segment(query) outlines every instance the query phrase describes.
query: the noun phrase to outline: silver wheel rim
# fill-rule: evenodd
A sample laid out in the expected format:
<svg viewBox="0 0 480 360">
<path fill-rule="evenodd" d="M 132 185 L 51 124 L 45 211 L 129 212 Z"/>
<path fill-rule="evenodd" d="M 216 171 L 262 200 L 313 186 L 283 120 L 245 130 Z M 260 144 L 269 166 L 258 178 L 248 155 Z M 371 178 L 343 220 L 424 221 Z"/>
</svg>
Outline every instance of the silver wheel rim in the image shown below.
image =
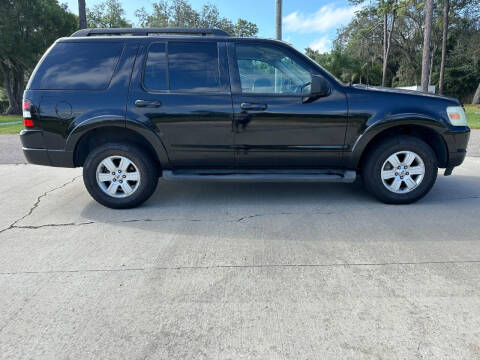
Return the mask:
<svg viewBox="0 0 480 360">
<path fill-rule="evenodd" d="M 381 168 L 381 176 L 384 186 L 390 191 L 394 193 L 401 194 L 409 193 L 419 186 L 424 179 L 425 171 L 425 166 L 421 157 L 417 154 L 411 151 L 399 151 L 389 156 Z"/>
<path fill-rule="evenodd" d="M 101 188 L 103 192 L 112 197 L 117 198 L 123 198 L 131 196 L 139 188 L 141 177 L 137 167 L 131 160 L 123 156 L 109 156 L 100 162 L 97 168 L 96 173 L 97 184 Z"/>
</svg>

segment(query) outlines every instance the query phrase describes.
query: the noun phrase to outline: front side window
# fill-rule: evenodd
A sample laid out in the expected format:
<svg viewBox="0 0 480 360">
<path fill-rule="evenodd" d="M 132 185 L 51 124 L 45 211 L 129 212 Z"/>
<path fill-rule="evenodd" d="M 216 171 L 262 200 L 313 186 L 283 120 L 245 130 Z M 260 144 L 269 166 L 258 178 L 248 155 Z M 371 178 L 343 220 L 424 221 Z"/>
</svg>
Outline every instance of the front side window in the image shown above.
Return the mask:
<svg viewBox="0 0 480 360">
<path fill-rule="evenodd" d="M 274 47 L 252 44 L 236 44 L 236 55 L 242 91 L 242 93 L 285 94 L 307 94 L 310 90 L 311 74 L 306 68 L 287 53 L 281 49 Z"/>
<path fill-rule="evenodd" d="M 123 49 L 123 44 L 118 42 L 96 42 L 61 42 L 56 44 L 50 51 L 36 70 L 30 85 L 30 89 L 67 90 L 102 90 L 107 88 L 109 84 Z"/>
<path fill-rule="evenodd" d="M 170 90 L 189 91 L 218 91 L 220 87 L 219 64 L 217 42 L 169 42 L 168 47 L 168 70 L 169 74 Z"/>
</svg>

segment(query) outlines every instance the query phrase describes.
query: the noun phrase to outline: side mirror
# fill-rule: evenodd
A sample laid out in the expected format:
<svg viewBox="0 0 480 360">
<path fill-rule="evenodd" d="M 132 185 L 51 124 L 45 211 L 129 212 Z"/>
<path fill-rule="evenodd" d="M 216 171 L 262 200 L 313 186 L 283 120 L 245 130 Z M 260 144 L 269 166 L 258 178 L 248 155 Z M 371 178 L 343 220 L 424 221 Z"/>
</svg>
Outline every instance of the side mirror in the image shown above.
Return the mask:
<svg viewBox="0 0 480 360">
<path fill-rule="evenodd" d="M 313 97 L 322 97 L 326 96 L 330 94 L 330 87 L 328 82 L 321 76 L 316 75 L 312 75 L 311 86 L 310 96 Z"/>
</svg>

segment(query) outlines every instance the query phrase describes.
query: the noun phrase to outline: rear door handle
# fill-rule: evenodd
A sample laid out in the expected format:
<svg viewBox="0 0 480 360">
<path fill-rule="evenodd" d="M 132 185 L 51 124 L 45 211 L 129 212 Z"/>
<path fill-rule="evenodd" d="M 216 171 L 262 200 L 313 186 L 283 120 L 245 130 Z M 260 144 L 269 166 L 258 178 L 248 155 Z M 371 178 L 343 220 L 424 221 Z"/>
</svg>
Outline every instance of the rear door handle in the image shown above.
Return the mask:
<svg viewBox="0 0 480 360">
<path fill-rule="evenodd" d="M 262 111 L 266 110 L 268 106 L 267 104 L 251 103 L 241 103 L 241 105 L 240 106 L 242 110 L 258 111 Z"/>
<path fill-rule="evenodd" d="M 135 106 L 138 107 L 144 107 L 157 108 L 162 106 L 161 102 L 160 101 L 150 100 L 145 100 L 139 99 L 135 101 Z"/>
</svg>

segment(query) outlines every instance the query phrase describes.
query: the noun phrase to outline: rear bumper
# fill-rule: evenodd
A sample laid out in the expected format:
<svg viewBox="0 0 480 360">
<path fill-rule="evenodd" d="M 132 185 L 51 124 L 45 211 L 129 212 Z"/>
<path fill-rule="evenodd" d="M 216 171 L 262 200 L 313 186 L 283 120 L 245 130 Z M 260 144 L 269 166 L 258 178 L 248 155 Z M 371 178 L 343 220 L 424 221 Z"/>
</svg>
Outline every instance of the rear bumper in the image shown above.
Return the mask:
<svg viewBox="0 0 480 360">
<path fill-rule="evenodd" d="M 21 130 L 20 137 L 23 147 L 23 152 L 26 159 L 31 164 L 61 167 L 74 167 L 73 158 L 73 153 L 65 150 L 53 150 L 45 148 L 42 131 L 38 130 Z"/>
</svg>

